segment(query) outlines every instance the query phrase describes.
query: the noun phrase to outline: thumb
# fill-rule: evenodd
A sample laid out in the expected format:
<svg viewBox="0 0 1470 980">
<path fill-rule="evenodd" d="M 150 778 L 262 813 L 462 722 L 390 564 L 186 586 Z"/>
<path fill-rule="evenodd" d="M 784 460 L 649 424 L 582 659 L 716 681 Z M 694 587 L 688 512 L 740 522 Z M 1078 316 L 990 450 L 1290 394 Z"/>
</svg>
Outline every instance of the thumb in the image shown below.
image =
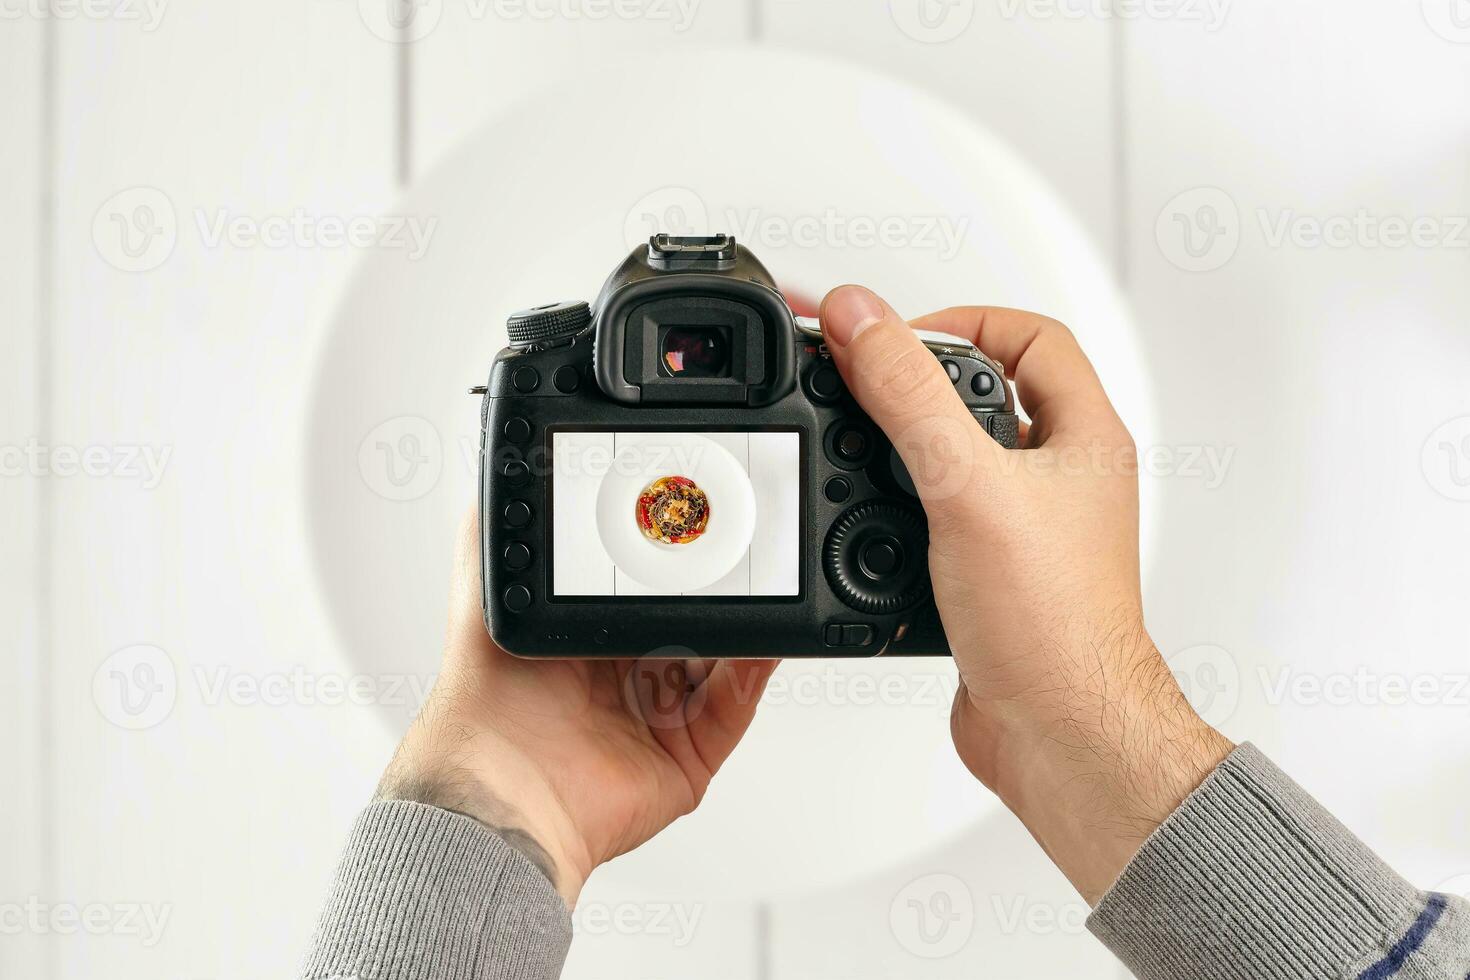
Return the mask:
<svg viewBox="0 0 1470 980">
<path fill-rule="evenodd" d="M 900 456 L 926 509 L 931 512 L 973 488 L 976 481 L 985 478 L 997 464 L 998 449 L 967 409 L 940 361 L 912 329 L 886 302 L 865 287 L 849 285 L 836 288 L 823 301 L 820 316 L 824 337 L 848 388 L 860 406 L 889 439 Z"/>
</svg>

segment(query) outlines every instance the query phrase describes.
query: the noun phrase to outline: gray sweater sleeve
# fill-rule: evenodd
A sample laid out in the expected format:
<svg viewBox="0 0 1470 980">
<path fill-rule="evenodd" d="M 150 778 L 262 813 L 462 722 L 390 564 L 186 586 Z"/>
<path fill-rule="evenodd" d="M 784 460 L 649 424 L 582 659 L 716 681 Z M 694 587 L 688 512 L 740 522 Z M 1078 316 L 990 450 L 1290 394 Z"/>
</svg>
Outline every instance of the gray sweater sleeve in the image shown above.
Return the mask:
<svg viewBox="0 0 1470 980">
<path fill-rule="evenodd" d="M 467 817 L 414 802 L 388 801 L 372 803 L 357 819 L 338 868 L 302 973 L 304 980 L 540 980 L 558 977 L 571 939 L 570 917 L 563 901 L 539 869 L 490 830 Z"/>
<path fill-rule="evenodd" d="M 1246 743 L 1232 753 L 1151 837 L 1095 909 L 1087 926 L 1142 980 L 1470 980 L 1470 904 L 1461 898 L 1421 892 L 1402 879 L 1256 748 Z"/>
</svg>

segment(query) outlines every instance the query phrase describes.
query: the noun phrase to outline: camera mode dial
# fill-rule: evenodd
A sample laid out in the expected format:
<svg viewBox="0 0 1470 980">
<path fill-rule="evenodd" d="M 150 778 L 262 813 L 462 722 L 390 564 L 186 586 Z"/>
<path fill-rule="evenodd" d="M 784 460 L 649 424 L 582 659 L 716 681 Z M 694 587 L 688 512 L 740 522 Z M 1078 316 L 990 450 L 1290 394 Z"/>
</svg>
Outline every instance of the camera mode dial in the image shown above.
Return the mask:
<svg viewBox="0 0 1470 980">
<path fill-rule="evenodd" d="M 592 318 L 588 304 L 582 301 L 558 303 L 524 310 L 511 315 L 507 321 L 507 332 L 511 347 L 519 349 L 560 346 L 568 343 L 591 323 Z"/>
<path fill-rule="evenodd" d="M 923 518 L 912 508 L 896 503 L 869 501 L 850 508 L 841 515 L 828 533 L 823 550 L 824 572 L 835 594 L 847 605 L 860 612 L 877 615 L 896 613 L 921 601 L 930 593 L 927 572 L 927 529 Z"/>
</svg>

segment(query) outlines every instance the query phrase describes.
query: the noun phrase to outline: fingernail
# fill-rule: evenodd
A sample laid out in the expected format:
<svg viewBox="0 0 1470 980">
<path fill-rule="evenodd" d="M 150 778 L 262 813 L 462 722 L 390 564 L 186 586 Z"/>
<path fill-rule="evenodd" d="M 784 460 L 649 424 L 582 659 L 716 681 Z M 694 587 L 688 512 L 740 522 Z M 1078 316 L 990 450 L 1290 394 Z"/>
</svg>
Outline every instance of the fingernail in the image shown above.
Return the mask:
<svg viewBox="0 0 1470 980">
<path fill-rule="evenodd" d="M 886 312 L 883 302 L 871 291 L 861 286 L 843 286 L 833 291 L 826 299 L 821 312 L 822 327 L 827 340 L 838 347 L 846 347 L 863 331 L 884 319 Z"/>
</svg>

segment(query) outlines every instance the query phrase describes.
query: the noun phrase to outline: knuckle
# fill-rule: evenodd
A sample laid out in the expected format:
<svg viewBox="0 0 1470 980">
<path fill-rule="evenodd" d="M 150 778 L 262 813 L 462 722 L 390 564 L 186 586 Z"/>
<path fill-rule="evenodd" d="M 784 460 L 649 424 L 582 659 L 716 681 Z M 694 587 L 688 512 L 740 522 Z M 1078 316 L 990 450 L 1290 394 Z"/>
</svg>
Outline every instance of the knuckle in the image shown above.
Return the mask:
<svg viewBox="0 0 1470 980">
<path fill-rule="evenodd" d="M 936 391 L 942 374 L 932 354 L 923 345 L 906 342 L 891 342 L 875 350 L 864 372 L 864 379 L 871 394 L 886 401 L 896 401 L 922 398 Z"/>
</svg>

